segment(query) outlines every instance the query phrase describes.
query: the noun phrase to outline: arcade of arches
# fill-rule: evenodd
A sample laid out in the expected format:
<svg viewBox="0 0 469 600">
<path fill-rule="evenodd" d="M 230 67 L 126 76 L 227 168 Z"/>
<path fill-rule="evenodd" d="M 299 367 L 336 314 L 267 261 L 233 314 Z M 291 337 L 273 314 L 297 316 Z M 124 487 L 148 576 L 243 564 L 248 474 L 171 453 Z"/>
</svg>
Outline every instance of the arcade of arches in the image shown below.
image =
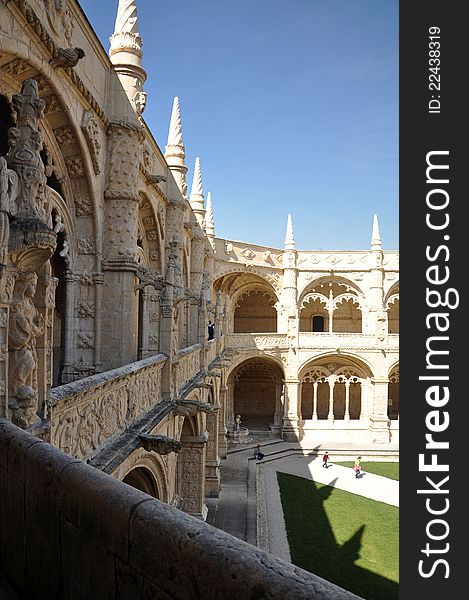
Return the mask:
<svg viewBox="0 0 469 600">
<path fill-rule="evenodd" d="M 0 2 L 2 45 L 0 56 L 0 415 L 63 450 L 162 500 L 203 519 L 205 497 L 217 495 L 220 485 L 220 463 L 227 453 L 227 436 L 238 413 L 245 428 L 275 431 L 286 440 L 314 444 L 325 429 L 340 440 L 358 439 L 381 444 L 398 441 L 399 421 L 399 269 L 398 252 L 382 249 L 377 216 L 373 221 L 370 246 L 362 250 L 340 251 L 299 250 L 295 246 L 292 219 L 288 218 L 284 247 L 276 248 L 216 237 L 213 208 L 204 197 L 200 162 L 193 166 L 193 193 L 189 194 L 180 102 L 175 98 L 167 140 L 156 140 L 142 118 L 143 53 L 124 44 L 142 42 L 138 34 L 126 35 L 137 26 L 136 15 L 123 11 L 110 60 L 76 0 L 64 2 L 34 2 L 34 15 L 26 1 Z M 146 450 L 136 432 L 136 423 L 146 422 L 156 450 Z M 69 65 L 62 49 L 73 51 L 72 45 L 86 50 L 85 56 Z M 132 438 L 125 452 L 115 444 L 122 437 Z M 208 320 L 215 322 L 215 339 L 207 339 Z M 139 64 L 128 65 L 128 50 Z M 185 139 L 194 152 L 198 141 Z M 160 107 L 174 100 L 162 97 Z"/>
</svg>

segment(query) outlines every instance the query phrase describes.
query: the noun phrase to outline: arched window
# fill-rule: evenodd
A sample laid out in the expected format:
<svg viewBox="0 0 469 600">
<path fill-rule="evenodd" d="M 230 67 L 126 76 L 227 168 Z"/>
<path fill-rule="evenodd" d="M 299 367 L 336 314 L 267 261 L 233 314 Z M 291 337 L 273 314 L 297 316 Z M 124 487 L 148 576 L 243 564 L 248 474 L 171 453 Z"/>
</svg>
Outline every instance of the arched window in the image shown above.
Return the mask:
<svg viewBox="0 0 469 600">
<path fill-rule="evenodd" d="M 312 318 L 312 332 L 324 332 L 325 322 L 325 318 L 321 315 L 314 315 Z"/>
</svg>

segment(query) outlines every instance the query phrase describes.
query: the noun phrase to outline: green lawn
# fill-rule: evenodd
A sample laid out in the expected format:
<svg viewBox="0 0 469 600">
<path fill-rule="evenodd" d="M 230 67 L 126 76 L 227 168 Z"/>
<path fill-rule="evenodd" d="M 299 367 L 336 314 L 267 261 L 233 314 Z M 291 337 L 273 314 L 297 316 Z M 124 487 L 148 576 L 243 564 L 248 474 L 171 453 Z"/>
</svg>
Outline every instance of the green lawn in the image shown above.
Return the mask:
<svg viewBox="0 0 469 600">
<path fill-rule="evenodd" d="M 362 462 L 362 471 L 366 473 L 367 472 L 379 475 L 395 480 L 399 480 L 399 462 Z M 349 467 L 353 467 L 354 462 L 337 462 L 336 464 L 343 466 Z"/>
<path fill-rule="evenodd" d="M 290 550 L 293 564 L 298 566 L 357 594 L 368 600 L 398 600 L 398 539 L 399 535 L 398 508 L 329 486 L 289 474 L 277 473 Z"/>
</svg>

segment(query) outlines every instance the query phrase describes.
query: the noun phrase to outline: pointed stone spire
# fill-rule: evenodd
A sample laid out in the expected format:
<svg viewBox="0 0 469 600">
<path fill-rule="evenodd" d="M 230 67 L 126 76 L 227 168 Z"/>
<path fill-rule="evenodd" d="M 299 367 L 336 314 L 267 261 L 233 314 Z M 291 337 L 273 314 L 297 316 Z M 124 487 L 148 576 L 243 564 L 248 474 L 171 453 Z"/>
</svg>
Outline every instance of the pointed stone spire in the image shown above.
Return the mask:
<svg viewBox="0 0 469 600">
<path fill-rule="evenodd" d="M 165 156 L 167 163 L 184 198 L 187 199 L 187 186 L 186 179 L 187 167 L 185 163 L 185 148 L 183 140 L 181 118 L 179 98 L 175 97 L 173 103 L 167 143 L 165 150 Z"/>
<path fill-rule="evenodd" d="M 378 219 L 377 214 L 374 214 L 373 221 L 372 235 L 371 240 L 371 244 L 370 249 L 373 250 L 382 250 L 381 238 L 380 235 Z"/>
<path fill-rule="evenodd" d="M 292 221 L 291 215 L 289 212 L 287 222 L 286 236 L 285 237 L 284 248 L 287 249 L 295 249 L 295 242 Z"/>
<path fill-rule="evenodd" d="M 209 238 L 215 238 L 215 225 L 214 220 L 213 207 L 211 194 L 212 193 L 208 192 L 207 197 L 206 209 L 205 220 L 205 229 L 206 233 Z"/>
<path fill-rule="evenodd" d="M 119 0 L 114 34 L 110 38 L 111 43 L 109 56 L 126 92 L 136 111 L 139 115 L 144 111 L 146 103 L 146 93 L 142 89 L 147 76 L 142 66 L 142 48 L 143 42 L 138 30 L 137 13 L 137 7 L 136 0 Z"/>
<path fill-rule="evenodd" d="M 183 141 L 182 129 L 179 98 L 176 96 L 174 99 L 173 104 L 167 142 L 166 151 L 166 155 L 168 152 L 168 148 L 175 147 L 180 148 L 184 151 L 185 149 Z"/>
<path fill-rule="evenodd" d="M 199 157 L 197 157 L 195 161 L 193 180 L 189 202 L 195 214 L 200 226 L 203 228 L 203 226 L 205 215 L 204 196 L 203 191 L 201 170 Z"/>
</svg>

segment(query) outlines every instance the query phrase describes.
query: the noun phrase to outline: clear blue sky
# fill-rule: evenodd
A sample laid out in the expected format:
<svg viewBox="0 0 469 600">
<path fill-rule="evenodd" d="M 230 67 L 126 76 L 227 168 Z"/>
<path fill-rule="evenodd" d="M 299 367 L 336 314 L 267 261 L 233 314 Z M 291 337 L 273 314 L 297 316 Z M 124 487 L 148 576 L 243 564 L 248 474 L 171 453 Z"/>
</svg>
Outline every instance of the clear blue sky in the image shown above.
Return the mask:
<svg viewBox="0 0 469 600">
<path fill-rule="evenodd" d="M 185 0 L 174 1 L 138 0 L 139 29 L 144 41 L 144 66 L 149 76 L 144 87 L 149 96 L 144 116 L 163 152 L 166 142 L 173 97 L 179 95 L 190 190 L 195 157 L 200 155 L 205 196 L 212 191 L 217 236 L 282 248 L 288 211 L 292 216 L 298 249 L 368 249 L 374 212 L 378 213 L 384 250 L 398 248 L 398 0 Z M 79 0 L 106 51 L 113 31 L 118 0 Z"/>
</svg>

